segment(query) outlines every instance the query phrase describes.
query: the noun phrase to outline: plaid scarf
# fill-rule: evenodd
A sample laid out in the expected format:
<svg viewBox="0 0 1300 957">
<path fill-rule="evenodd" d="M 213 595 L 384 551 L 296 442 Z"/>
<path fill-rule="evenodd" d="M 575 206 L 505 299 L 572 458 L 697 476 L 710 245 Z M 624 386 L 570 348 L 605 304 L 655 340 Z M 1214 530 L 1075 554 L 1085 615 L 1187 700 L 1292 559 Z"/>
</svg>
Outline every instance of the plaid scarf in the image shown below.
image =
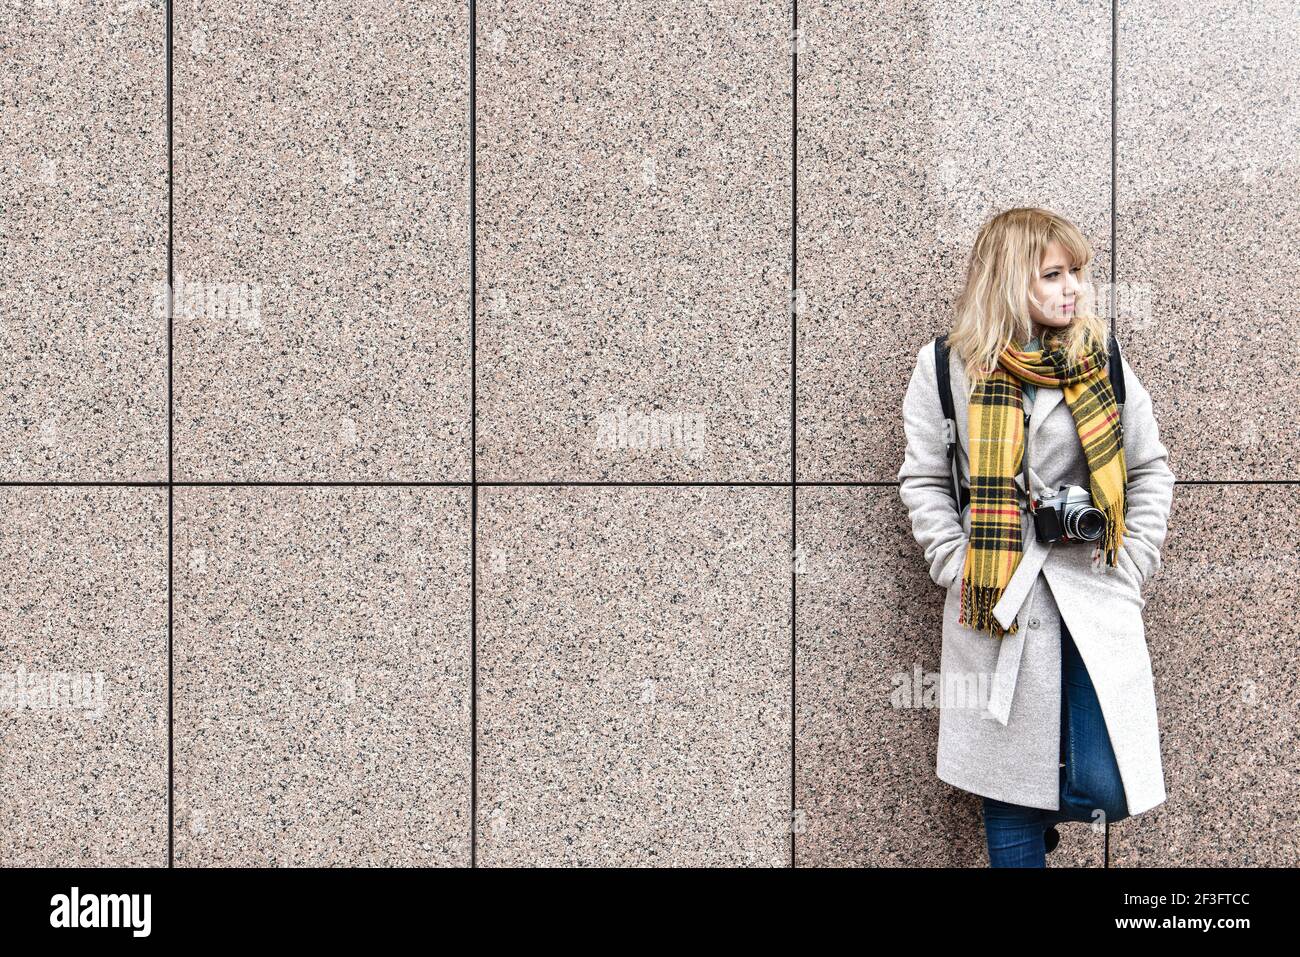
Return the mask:
<svg viewBox="0 0 1300 957">
<path fill-rule="evenodd" d="M 1127 477 L 1118 408 L 1109 379 L 1106 353 L 1096 344 L 1071 366 L 1063 348 L 1022 351 L 1006 346 L 992 374 L 980 380 L 969 402 L 970 498 L 972 529 L 963 570 L 960 622 L 998 637 L 1018 631 L 1018 621 L 1004 632 L 992 613 L 1021 559 L 1022 527 L 1014 477 L 1020 472 L 1024 453 L 1024 421 L 1021 382 L 1060 389 L 1074 419 L 1089 468 L 1092 502 L 1108 519 L 1102 540 L 1108 564 L 1116 565 L 1124 531 L 1124 495 Z"/>
</svg>

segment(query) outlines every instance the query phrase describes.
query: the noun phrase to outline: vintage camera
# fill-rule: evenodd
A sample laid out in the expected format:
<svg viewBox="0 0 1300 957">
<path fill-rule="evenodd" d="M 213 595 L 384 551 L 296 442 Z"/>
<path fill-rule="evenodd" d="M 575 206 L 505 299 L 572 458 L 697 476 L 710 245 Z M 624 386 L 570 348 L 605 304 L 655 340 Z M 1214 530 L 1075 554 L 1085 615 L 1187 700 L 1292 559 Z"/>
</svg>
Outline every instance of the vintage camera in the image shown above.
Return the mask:
<svg viewBox="0 0 1300 957">
<path fill-rule="evenodd" d="M 1059 542 L 1094 542 L 1100 539 L 1106 528 L 1106 515 L 1093 505 L 1090 490 L 1076 485 L 1062 485 L 1059 489 L 1036 501 L 1032 511 L 1038 541 L 1044 544 Z"/>
</svg>

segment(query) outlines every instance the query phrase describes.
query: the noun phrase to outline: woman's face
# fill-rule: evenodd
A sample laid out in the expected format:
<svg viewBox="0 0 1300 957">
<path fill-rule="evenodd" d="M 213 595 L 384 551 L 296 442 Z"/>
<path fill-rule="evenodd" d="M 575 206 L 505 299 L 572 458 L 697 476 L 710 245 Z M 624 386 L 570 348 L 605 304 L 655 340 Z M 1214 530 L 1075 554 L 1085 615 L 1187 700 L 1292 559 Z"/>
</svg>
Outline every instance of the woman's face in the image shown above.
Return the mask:
<svg viewBox="0 0 1300 957">
<path fill-rule="evenodd" d="M 1052 328 L 1062 328 L 1068 326 L 1075 316 L 1076 300 L 1081 291 L 1083 279 L 1083 268 L 1072 264 L 1065 248 L 1054 241 L 1046 249 L 1032 287 L 1034 294 L 1042 304 L 1041 310 L 1030 301 L 1029 306 L 1030 316 L 1041 326 Z"/>
</svg>

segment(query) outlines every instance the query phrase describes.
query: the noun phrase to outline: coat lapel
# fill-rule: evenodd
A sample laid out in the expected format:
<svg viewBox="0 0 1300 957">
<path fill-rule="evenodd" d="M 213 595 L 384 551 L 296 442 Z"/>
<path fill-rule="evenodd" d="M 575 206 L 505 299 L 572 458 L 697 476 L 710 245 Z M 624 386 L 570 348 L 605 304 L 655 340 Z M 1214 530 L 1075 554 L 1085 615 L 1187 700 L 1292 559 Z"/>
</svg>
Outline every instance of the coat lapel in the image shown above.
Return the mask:
<svg viewBox="0 0 1300 957">
<path fill-rule="evenodd" d="M 1063 390 L 1055 388 L 1047 388 L 1039 387 L 1036 392 L 1028 426 L 1028 439 L 1032 446 L 1033 439 L 1046 417 L 1063 399 Z M 1033 456 L 1031 450 L 1031 468 L 1033 463 Z"/>
<path fill-rule="evenodd" d="M 1028 437 L 1031 442 L 1047 416 L 1063 399 L 1063 389 L 1039 387 L 1036 391 L 1028 427 Z M 954 395 L 954 411 L 961 423 L 960 427 L 964 432 L 969 414 L 967 393 L 968 383 L 962 362 L 955 359 L 950 364 L 950 380 Z"/>
</svg>

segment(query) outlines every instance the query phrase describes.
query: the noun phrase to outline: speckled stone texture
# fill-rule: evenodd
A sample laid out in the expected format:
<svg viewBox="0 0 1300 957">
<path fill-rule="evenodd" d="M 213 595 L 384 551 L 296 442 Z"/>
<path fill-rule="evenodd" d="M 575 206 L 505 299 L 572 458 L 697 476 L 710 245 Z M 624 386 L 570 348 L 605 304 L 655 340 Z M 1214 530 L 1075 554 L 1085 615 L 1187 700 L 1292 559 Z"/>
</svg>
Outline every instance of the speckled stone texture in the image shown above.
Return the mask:
<svg viewBox="0 0 1300 957">
<path fill-rule="evenodd" d="M 799 285 L 805 307 L 799 317 L 797 469 L 800 479 L 893 481 L 900 456 L 897 412 L 919 344 L 950 328 L 953 307 L 963 281 L 969 248 L 984 220 L 1004 207 L 1033 205 L 1049 207 L 1077 222 L 1097 250 L 1094 277 L 1108 278 L 1110 211 L 1110 7 L 1102 2 L 1072 5 L 1067 15 L 1047 0 L 1011 3 L 974 14 L 969 4 L 954 2 L 863 4 L 822 0 L 798 5 L 803 39 L 799 57 Z"/>
<path fill-rule="evenodd" d="M 0 866 L 165 866 L 167 862 L 167 491 L 132 488 L 0 488 L 0 682 Z"/>
<path fill-rule="evenodd" d="M 1270 487 L 1189 485 L 1177 487 L 1162 572 L 1148 584 L 1146 614 L 1169 799 L 1165 804 L 1112 828 L 1111 863 L 1120 866 L 1295 866 L 1300 856 L 1300 823 L 1296 813 L 1300 744 L 1300 628 L 1295 621 L 1300 595 L 1295 573 L 1300 566 L 1300 489 L 1293 485 Z"/>
<path fill-rule="evenodd" d="M 315 4 L 196 0 L 177 6 L 174 30 L 175 79 L 176 473 L 181 480 L 468 480 L 470 421 L 468 162 L 468 17 L 464 3 L 401 0 L 332 0 Z"/>
<path fill-rule="evenodd" d="M 790 11 L 786 2 L 710 3 L 682 0 L 640 5 L 605 0 L 579 4 L 551 1 L 523 4 L 492 0 L 478 4 L 478 468 L 481 478 L 501 480 L 783 480 L 789 475 L 791 155 Z"/>
<path fill-rule="evenodd" d="M 866 488 L 804 488 L 799 491 L 797 519 L 801 562 L 797 577 L 798 687 L 796 733 L 798 784 L 796 801 L 806 828 L 795 843 L 798 866 L 986 866 L 988 861 L 980 798 L 939 780 L 935 772 L 939 711 L 932 707 L 895 707 L 896 690 L 939 671 L 943 594 L 931 581 L 911 539 L 907 515 L 893 486 Z M 1047 859 L 1049 866 L 1099 866 L 1103 863 L 1104 839 L 1083 822 L 1060 825 L 1061 845 Z"/>
<path fill-rule="evenodd" d="M 466 489 L 324 488 L 186 488 L 177 491 L 175 563 L 175 837 L 177 866 L 341 866 L 468 865 L 470 856 L 470 708 L 469 497 Z"/>
<path fill-rule="evenodd" d="M 795 32 L 789 0 L 478 2 L 476 41 L 464 0 L 186 0 L 173 4 L 173 218 L 170 250 L 164 0 L 11 0 L 0 15 L 0 483 L 0 541 L 0 676 L 102 675 L 107 709 L 0 707 L 0 864 L 168 864 L 168 486 L 174 465 L 174 862 L 181 867 L 263 865 L 985 866 L 980 800 L 936 778 L 937 710 L 893 707 L 894 677 L 939 667 L 943 595 L 930 581 L 897 494 L 902 398 L 918 347 L 949 326 L 971 243 L 987 216 L 1009 206 L 1044 205 L 1076 221 L 1095 245 L 1094 280 L 1118 270 L 1119 340 L 1152 395 L 1178 485 L 1162 572 L 1145 588 L 1168 801 L 1110 829 L 1113 865 L 1295 864 L 1300 470 L 1294 252 L 1300 239 L 1300 21 L 1282 0 L 1227 7 L 1121 2 L 1112 64 L 1112 4 L 1010 0 L 992 5 L 804 0 Z M 1084 824 L 1068 824 L 1048 866 L 1101 866 L 1104 841 Z M 152 487 L 40 488 L 38 482 L 154 483 Z M 175 274 L 172 353 L 165 312 L 169 253 Z"/>
<path fill-rule="evenodd" d="M 789 866 L 791 825 L 790 510 L 788 490 L 771 488 L 488 488 L 480 491 L 478 651 L 478 856 L 480 865 Z"/>
<path fill-rule="evenodd" d="M 166 278 L 166 138 L 163 4 L 6 2 L 0 15 L 0 103 L 4 135 L 0 137 L 0 410 L 0 478 L 11 481 L 160 479 L 166 476 L 167 342 L 162 293 Z"/>
<path fill-rule="evenodd" d="M 1300 407 L 1300 346 L 1297 342 L 1296 248 L 1300 243 L 1300 94 L 1300 21 L 1293 1 L 1273 0 L 1209 11 L 1199 5 L 1160 1 L 1119 4 L 1121 39 L 1117 182 L 1118 281 L 1131 289 L 1119 332 L 1162 415 L 1161 430 L 1178 478 L 1183 481 L 1296 480 L 1300 473 L 1300 437 L 1295 410 Z"/>
</svg>

